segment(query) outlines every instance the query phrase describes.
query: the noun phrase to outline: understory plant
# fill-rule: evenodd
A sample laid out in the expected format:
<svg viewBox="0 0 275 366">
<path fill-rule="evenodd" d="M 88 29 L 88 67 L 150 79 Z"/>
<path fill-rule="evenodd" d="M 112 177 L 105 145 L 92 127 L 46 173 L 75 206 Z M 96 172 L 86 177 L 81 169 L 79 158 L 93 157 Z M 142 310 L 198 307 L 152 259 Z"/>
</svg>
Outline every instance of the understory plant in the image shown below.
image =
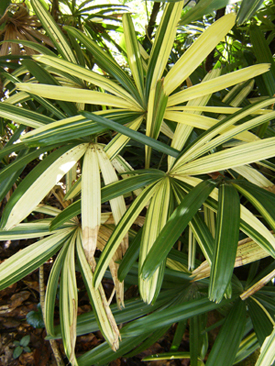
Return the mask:
<svg viewBox="0 0 275 366">
<path fill-rule="evenodd" d="M 274 290 L 271 281 L 275 274 L 274 260 L 275 198 L 272 178 L 274 169 L 275 137 L 272 121 L 275 117 L 274 98 L 262 95 L 252 100 L 247 98 L 259 77 L 270 71 L 270 64 L 263 62 L 226 73 L 220 68 L 227 56 L 227 43 L 237 18 L 233 12 L 222 17 L 206 29 L 182 55 L 174 53 L 174 43 L 184 1 L 166 4 L 150 50 L 145 50 L 138 39 L 129 13 L 124 14 L 122 20 L 124 38 L 121 56 L 127 61 L 127 67 L 120 66 L 110 51 L 100 47 L 87 27 L 84 31 L 65 25 L 63 33 L 39 0 L 32 0 L 31 4 L 55 49 L 30 41 L 20 41 L 20 46 L 32 48 L 38 53 L 31 58 L 22 60 L 14 72 L 5 73 L 5 95 L 0 105 L 0 114 L 13 132 L 1 150 L 0 195 L 4 203 L 0 235 L 1 240 L 38 239 L 0 264 L 0 289 L 6 288 L 33 271 L 54 256 L 54 262 L 47 282 L 44 309 L 44 322 L 49 339 L 62 338 L 66 355 L 72 365 L 103 365 L 122 356 L 131 357 L 149 347 L 166 333 L 173 323 L 178 323 L 170 351 L 163 358 L 190 358 L 191 365 L 232 365 L 244 359 L 261 346 L 263 350 L 256 365 L 266 365 L 274 359 Z M 99 330 L 107 341 L 78 357 L 75 353 L 76 336 Z M 77 316 L 78 300 L 76 273 L 80 271 L 94 312 Z M 222 57 L 208 74 L 202 67 L 204 60 L 217 47 L 222 50 Z M 177 351 L 188 323 L 190 346 L 189 353 Z M 124 292 L 132 285 L 138 286 L 140 298 L 124 300 Z M 213 346 L 209 350 L 208 333 L 214 326 L 222 326 Z M 112 278 L 114 286 L 112 297 L 107 299 L 104 289 L 104 278 Z M 213 310 L 220 312 L 221 320 L 216 324 L 209 326 L 206 315 Z M 55 305 L 58 290 L 60 326 L 54 324 Z M 49 205 L 49 192 L 56 197 L 58 205 Z M 234 267 L 250 266 L 245 274 Z M 267 132 L 261 136 L 257 131 L 264 125 Z M 35 219 L 36 212 L 42 214 L 44 219 Z M 264 257 L 267 264 L 264 268 L 259 263 Z M 34 167 L 22 173 L 32 163 Z"/>
</svg>

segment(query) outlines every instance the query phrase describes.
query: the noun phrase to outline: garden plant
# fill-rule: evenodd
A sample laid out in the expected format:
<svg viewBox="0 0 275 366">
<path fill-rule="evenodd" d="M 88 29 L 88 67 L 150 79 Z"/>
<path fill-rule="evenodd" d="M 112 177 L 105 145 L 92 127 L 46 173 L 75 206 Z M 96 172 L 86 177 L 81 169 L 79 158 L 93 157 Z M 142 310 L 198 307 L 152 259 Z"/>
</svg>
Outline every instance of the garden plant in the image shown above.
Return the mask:
<svg viewBox="0 0 275 366">
<path fill-rule="evenodd" d="M 105 365 L 122 356 L 131 357 L 148 348 L 166 333 L 173 324 L 177 323 L 173 344 L 169 352 L 148 357 L 144 361 L 160 359 L 190 359 L 190 365 L 229 366 L 239 362 L 261 349 L 256 366 L 270 366 L 274 361 L 275 332 L 274 328 L 275 294 L 272 280 L 275 275 L 275 196 L 274 192 L 275 150 L 274 108 L 275 78 L 272 44 L 275 33 L 273 3 L 259 1 L 242 1 L 219 16 L 217 10 L 226 6 L 228 1 L 200 1 L 192 9 L 183 1 L 165 3 L 160 21 L 150 42 L 145 44 L 135 30 L 131 15 L 125 6 L 108 6 L 119 17 L 109 16 L 105 7 L 97 7 L 104 24 L 97 27 L 89 13 L 98 6 L 67 1 L 73 15 L 63 17 L 62 27 L 50 14 L 42 0 L 31 0 L 30 5 L 34 12 L 33 25 L 25 30 L 31 36 L 4 40 L 6 54 L 0 57 L 3 90 L 0 109 L 2 139 L 0 180 L 2 208 L 0 240 L 36 239 L 32 243 L 0 264 L 0 290 L 4 289 L 39 268 L 43 286 L 43 264 L 53 258 L 51 270 L 41 302 L 47 336 L 54 346 L 54 339 L 62 338 L 67 359 L 73 366 Z M 97 331 L 102 331 L 105 342 L 79 356 L 75 351 L 77 336 Z M 78 304 L 77 276 L 80 272 L 94 311 L 77 316 Z M 189 352 L 179 352 L 181 338 L 188 327 Z M 124 301 L 125 290 L 135 285 L 139 296 Z M 113 281 L 113 294 L 108 299 L 104 286 L 106 278 Z M 214 343 L 209 346 L 208 331 L 221 326 Z M 215 310 L 221 320 L 209 325 L 208 315 Z M 59 308 L 60 326 L 55 323 L 56 304 Z M 120 43 L 113 37 L 111 30 L 123 36 Z M 24 53 L 15 56 L 13 44 Z M 102 28 L 102 37 L 95 33 Z"/>
</svg>

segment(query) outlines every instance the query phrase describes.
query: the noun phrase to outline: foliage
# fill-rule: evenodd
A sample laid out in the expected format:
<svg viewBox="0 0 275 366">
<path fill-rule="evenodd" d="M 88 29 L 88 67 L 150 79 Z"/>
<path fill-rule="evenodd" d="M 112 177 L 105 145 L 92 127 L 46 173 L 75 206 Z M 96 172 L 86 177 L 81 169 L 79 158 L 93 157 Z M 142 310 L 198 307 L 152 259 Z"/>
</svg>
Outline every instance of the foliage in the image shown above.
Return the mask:
<svg viewBox="0 0 275 366">
<path fill-rule="evenodd" d="M 1 198 L 5 204 L 1 221 L 0 240 L 38 239 L 0 265 L 0 290 L 15 283 L 56 255 L 47 284 L 44 319 L 49 339 L 62 337 L 67 358 L 74 365 L 103 365 L 121 356 L 131 357 L 147 348 L 162 336 L 173 323 L 179 323 L 171 352 L 161 357 L 190 358 L 191 364 L 230 365 L 241 361 L 263 345 L 263 352 L 258 361 L 258 365 L 273 357 L 274 289 L 270 281 L 274 276 L 275 239 L 272 231 L 275 227 L 273 175 L 275 150 L 273 80 L 264 76 L 275 72 L 268 42 L 261 42 L 261 33 L 253 21 L 247 25 L 255 52 L 239 42 L 247 28 L 235 26 L 236 15 L 233 11 L 217 20 L 209 17 L 209 25 L 191 44 L 181 48 L 180 39 L 183 25 L 213 11 L 208 2 L 201 1 L 198 8 L 181 16 L 184 1 L 167 3 L 153 40 L 151 50 L 145 50 L 137 38 L 130 14 L 125 13 L 122 18 L 124 45 L 120 55 L 127 60 L 127 67 L 122 67 L 102 40 L 93 37 L 86 19 L 84 32 L 77 26 L 63 26 L 63 32 L 39 0 L 32 0 L 31 4 L 54 47 L 22 41 L 22 46 L 33 48 L 38 54 L 29 59 L 21 59 L 16 70 L 5 74 L 4 86 L 5 96 L 0 105 L 0 116 L 8 123 L 3 134 L 2 167 L 0 174 Z M 99 329 L 107 341 L 79 357 L 75 355 L 76 336 Z M 94 312 L 77 316 L 78 301 L 76 272 L 81 272 Z M 207 334 L 216 324 L 207 327 L 207 314 L 214 309 L 222 314 L 222 328 L 210 350 Z M 104 289 L 104 278 L 113 278 L 116 305 L 107 299 Z M 189 319 L 190 350 L 186 353 L 178 352 L 181 339 Z M 125 289 L 137 284 L 141 299 L 124 300 Z M 54 326 L 54 313 L 59 283 L 60 326 Z M 237 17 L 243 21 L 252 17 L 244 1 Z M 214 61 L 212 72 L 205 72 L 205 60 L 212 52 Z M 244 64 L 243 46 L 250 56 Z M 51 204 L 50 194 L 57 198 L 55 204 Z M 36 213 L 42 214 L 42 219 L 36 220 Z M 255 0 L 255 12 L 260 2 Z M 125 323 L 120 330 L 117 323 Z"/>
<path fill-rule="evenodd" d="M 23 352 L 23 351 L 27 352 L 31 352 L 30 347 L 29 349 L 28 345 L 30 341 L 30 337 L 31 336 L 27 335 L 23 337 L 22 338 L 20 341 L 14 341 L 14 343 L 16 346 L 15 350 L 14 348 L 13 357 L 14 359 L 18 358 Z"/>
</svg>

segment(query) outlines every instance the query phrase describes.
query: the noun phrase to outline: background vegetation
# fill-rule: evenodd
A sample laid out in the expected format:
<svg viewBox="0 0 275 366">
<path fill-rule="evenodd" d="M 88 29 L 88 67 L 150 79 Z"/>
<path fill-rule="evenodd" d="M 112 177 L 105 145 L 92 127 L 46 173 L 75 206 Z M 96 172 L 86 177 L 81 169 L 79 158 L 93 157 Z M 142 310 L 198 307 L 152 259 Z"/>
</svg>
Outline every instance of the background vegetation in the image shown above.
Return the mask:
<svg viewBox="0 0 275 366">
<path fill-rule="evenodd" d="M 100 4 L 93 2 L 31 0 L 25 3 L 1 2 L 0 10 L 1 124 L 1 151 L 0 194 L 2 211 L 0 237 L 6 250 L 14 239 L 23 245 L 0 264 L 0 289 L 5 290 L 39 268 L 40 308 L 48 339 L 58 365 L 104 365 L 121 358 L 131 360 L 164 336 L 173 338 L 169 346 L 160 354 L 144 357 L 142 361 L 178 360 L 179 364 L 228 366 L 241 362 L 258 350 L 256 366 L 272 365 L 275 359 L 274 300 L 275 213 L 274 176 L 275 137 L 274 122 L 275 66 L 273 58 L 275 44 L 274 5 L 272 1 L 230 1 L 224 0 L 189 2 L 144 3 L 146 28 L 142 29 L 138 15 L 131 15 L 127 4 Z M 99 331 L 106 340 L 86 352 L 77 350 L 77 337 Z M 15 358 L 30 350 L 30 338 L 17 341 Z M 93 310 L 79 315 L 79 304 L 84 293 L 88 295 Z M 64 355 L 60 352 L 56 339 L 63 341 Z M 51 267 L 44 277 L 44 263 Z M 137 31 L 132 18 L 137 18 Z M 188 336 L 187 346 L 183 341 Z"/>
</svg>

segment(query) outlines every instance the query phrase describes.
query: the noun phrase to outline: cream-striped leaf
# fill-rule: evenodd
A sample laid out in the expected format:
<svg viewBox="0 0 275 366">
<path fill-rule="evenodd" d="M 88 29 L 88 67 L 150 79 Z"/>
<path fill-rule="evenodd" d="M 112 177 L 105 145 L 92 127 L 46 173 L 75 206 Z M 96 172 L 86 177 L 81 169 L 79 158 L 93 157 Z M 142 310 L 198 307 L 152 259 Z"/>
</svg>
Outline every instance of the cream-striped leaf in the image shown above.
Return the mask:
<svg viewBox="0 0 275 366">
<path fill-rule="evenodd" d="M 184 102 L 190 100 L 206 95 L 210 93 L 214 93 L 218 91 L 247 80 L 262 74 L 268 71 L 271 65 L 267 64 L 258 64 L 244 68 L 240 70 L 220 76 L 210 81 L 201 83 L 179 92 L 172 95 L 168 98 L 167 106 L 170 107 Z"/>
<path fill-rule="evenodd" d="M 70 74 L 80 79 L 84 80 L 101 88 L 104 90 L 128 101 L 130 101 L 138 107 L 139 106 L 135 99 L 123 88 L 116 83 L 109 79 L 93 71 L 87 69 L 81 66 L 73 64 L 70 62 L 57 58 L 49 56 L 43 55 L 37 55 L 33 57 L 34 59 L 45 64 L 53 67 L 59 70 Z"/>
<path fill-rule="evenodd" d="M 156 36 L 150 56 L 147 75 L 147 84 L 146 86 L 147 94 L 149 94 L 150 89 L 155 88 L 158 81 L 162 78 L 165 67 L 173 45 L 177 28 L 177 24 L 180 18 L 181 12 L 185 1 L 180 1 L 173 4 L 167 4 L 159 26 L 157 32 Z"/>
<path fill-rule="evenodd" d="M 87 144 L 80 144 L 67 151 L 66 153 L 62 155 L 41 174 L 29 187 L 23 195 L 19 199 L 15 204 L 11 210 L 7 221 L 5 227 L 6 230 L 8 230 L 15 226 L 25 218 L 41 201 L 48 193 L 61 179 L 76 163 L 82 156 L 87 148 Z"/>
<path fill-rule="evenodd" d="M 136 35 L 132 20 L 130 14 L 124 14 L 122 18 L 124 34 L 125 42 L 127 53 L 129 65 L 138 90 L 140 95 L 142 101 L 144 98 L 144 76 L 141 56 L 139 50 L 139 46 Z"/>
<path fill-rule="evenodd" d="M 236 15 L 233 13 L 231 13 L 221 18 L 208 28 L 202 34 L 183 55 L 171 69 L 166 76 L 164 80 L 164 90 L 167 95 L 170 95 L 178 86 L 184 82 L 187 78 L 201 63 L 216 46 L 225 36 L 233 26 L 235 22 Z M 214 93 L 210 89 L 207 94 Z M 174 102 L 171 104 L 180 104 Z M 198 97 L 203 95 L 197 95 Z"/>
<path fill-rule="evenodd" d="M 275 326 L 270 336 L 266 338 L 266 339 L 263 344 L 260 351 L 260 355 L 257 361 L 255 366 L 263 366 L 272 365 L 275 359 L 274 346 L 275 348 Z"/>
<path fill-rule="evenodd" d="M 259 171 L 253 168 L 249 165 L 243 165 L 245 166 L 234 167 L 236 168 L 232 169 L 242 176 L 252 183 L 260 187 L 264 188 L 271 187 L 273 186 L 273 182 L 272 182 Z"/>
<path fill-rule="evenodd" d="M 74 229 L 68 228 L 59 231 L 53 235 L 28 246 L 15 254 L 3 262 L 0 266 L 0 291 L 18 281 L 36 269 L 58 251 L 68 236 Z"/>
<path fill-rule="evenodd" d="M 213 172 L 232 168 L 243 165 L 248 164 L 273 157 L 275 154 L 275 137 L 270 138 L 254 142 L 246 143 L 246 144 L 212 154 L 195 160 L 189 163 L 173 168 L 172 173 L 188 175 L 196 175 L 212 173 Z"/>
<path fill-rule="evenodd" d="M 187 126 L 191 126 L 193 128 L 197 128 L 201 129 L 206 130 L 214 126 L 220 120 L 213 118 L 204 116 L 185 112 L 170 111 L 166 111 L 164 118 Z M 248 142 L 257 140 L 259 138 L 253 134 L 249 132 L 245 131 L 238 134 L 234 137 L 239 140 Z M 227 130 L 231 132 L 234 127 L 230 126 Z M 270 118 L 268 113 L 267 115 L 268 117 L 266 119 Z M 272 119 L 272 114 L 271 117 Z"/>
<path fill-rule="evenodd" d="M 78 299 L 76 278 L 75 269 L 75 247 L 76 237 L 77 233 L 76 232 L 70 240 L 69 246 L 63 263 L 61 275 L 60 286 L 60 315 L 61 331 L 64 348 L 66 354 L 68 359 L 72 366 L 76 366 L 78 365 L 75 354 L 76 332 L 77 315 L 78 305 Z"/>
<path fill-rule="evenodd" d="M 57 49 L 64 58 L 76 64 L 76 60 L 72 49 L 64 35 L 48 11 L 44 7 L 41 0 L 31 0 L 31 4 L 37 16 L 40 20 L 42 24 L 48 35 L 51 39 Z"/>
<path fill-rule="evenodd" d="M 142 192 L 134 201 L 120 221 L 116 227 L 112 235 L 106 245 L 100 257 L 94 273 L 94 279 L 95 289 L 99 286 L 111 259 L 119 246 L 121 242 L 127 233 L 131 226 L 144 208 L 149 202 L 151 198 L 156 190 L 158 185 L 157 180 L 159 180 L 159 177 L 157 177 L 155 182 L 147 186 Z"/>
<path fill-rule="evenodd" d="M 119 342 L 120 334 L 118 329 L 114 318 L 109 306 L 105 295 L 104 290 L 101 284 L 99 286 L 96 290 L 93 285 L 93 274 L 91 268 L 86 259 L 82 244 L 81 233 L 78 233 L 77 240 L 76 239 L 77 254 L 80 264 L 80 268 L 91 303 L 93 307 L 95 316 L 99 327 L 104 337 L 114 351 L 119 348 Z"/>
<path fill-rule="evenodd" d="M 22 83 L 16 85 L 18 89 L 46 98 L 64 101 L 69 102 L 101 105 L 110 106 L 118 108 L 124 108 L 129 109 L 135 111 L 142 111 L 141 107 L 136 106 L 135 104 L 131 102 L 116 96 L 105 93 L 90 90 L 80 89 L 73 88 L 65 86 L 59 86 L 44 84 Z"/>
<path fill-rule="evenodd" d="M 180 151 L 183 147 L 188 139 L 193 130 L 193 126 L 189 126 L 184 124 L 178 124 L 175 131 L 172 141 L 171 146 L 176 149 Z M 187 106 L 197 106 L 201 107 L 205 106 L 208 102 L 211 96 L 211 94 L 207 94 L 207 95 L 192 100 L 187 103 Z M 215 69 L 210 73 L 209 73 L 204 77 L 203 81 L 205 82 L 214 78 L 220 75 L 221 70 L 219 69 Z M 175 160 L 175 159 L 169 156 L 168 159 L 168 164 L 169 170 Z M 197 115 L 201 115 L 202 111 L 191 111 L 192 114 Z"/>
<path fill-rule="evenodd" d="M 237 112 L 241 110 L 243 108 L 235 107 L 228 107 L 214 106 L 192 105 L 188 103 L 187 104 L 186 106 L 175 106 L 167 107 L 166 110 L 167 112 L 178 111 L 194 111 L 211 113 L 218 114 L 232 114 Z M 255 114 L 264 114 L 272 112 L 272 110 L 270 109 L 260 109 L 251 113 L 252 115 Z M 215 69 L 211 72 L 214 73 L 212 72 L 219 69 Z"/>
<path fill-rule="evenodd" d="M 151 200 L 149 206 L 146 216 L 145 223 L 143 227 L 142 236 L 140 247 L 139 260 L 139 290 L 143 301 L 149 304 L 157 298 L 163 278 L 163 268 L 157 269 L 151 278 L 144 280 L 141 275 L 141 270 L 144 262 L 153 244 L 167 221 L 170 199 L 170 183 L 169 178 L 164 178 L 159 185 L 157 190 Z"/>
<path fill-rule="evenodd" d="M 205 133 L 203 135 L 196 143 L 192 145 L 180 159 L 176 162 L 175 167 L 182 164 L 187 161 L 189 161 L 202 154 L 209 151 L 208 146 L 209 141 L 211 140 L 219 134 L 223 134 L 228 128 L 239 121 L 248 116 L 260 108 L 266 107 L 275 102 L 275 98 L 265 100 L 262 102 L 256 103 L 253 105 L 249 106 L 232 116 L 227 117 L 226 119 L 221 121 L 214 127 Z"/>
<path fill-rule="evenodd" d="M 101 186 L 98 157 L 96 151 L 98 146 L 94 144 L 90 144 L 84 155 L 81 186 L 81 209 L 82 217 L 81 221 L 83 236 L 83 246 L 86 257 L 89 264 L 92 265 L 97 243 L 97 238 L 101 220 Z"/>
</svg>

